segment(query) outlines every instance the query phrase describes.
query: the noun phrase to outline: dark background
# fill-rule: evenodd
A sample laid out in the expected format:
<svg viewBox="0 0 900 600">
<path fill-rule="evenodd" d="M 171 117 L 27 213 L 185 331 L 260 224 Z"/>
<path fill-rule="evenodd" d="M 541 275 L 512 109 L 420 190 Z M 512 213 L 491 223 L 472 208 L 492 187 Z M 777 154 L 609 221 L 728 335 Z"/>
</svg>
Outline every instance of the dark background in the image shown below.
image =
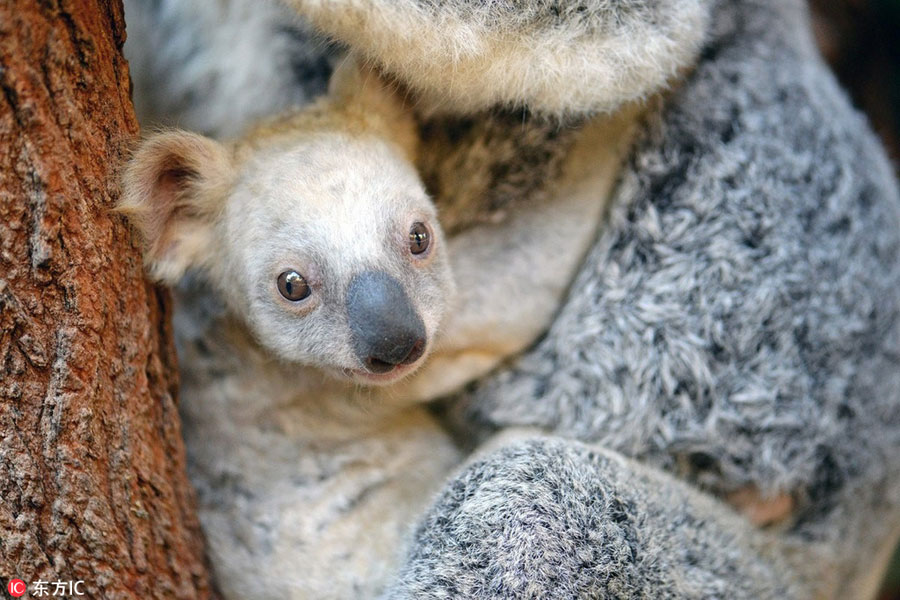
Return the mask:
<svg viewBox="0 0 900 600">
<path fill-rule="evenodd" d="M 855 105 L 867 114 L 875 130 L 884 142 L 896 171 L 900 163 L 900 74 L 900 0 L 809 0 L 814 14 L 815 33 L 822 51 L 843 85 L 849 92 Z M 900 552 L 895 557 L 881 596 L 881 600 L 900 600 Z"/>
<path fill-rule="evenodd" d="M 900 158 L 900 0 L 810 0 L 814 18 L 815 33 L 823 53 L 845 88 L 849 91 L 856 106 L 866 112 L 875 129 L 884 142 L 896 167 Z"/>
</svg>

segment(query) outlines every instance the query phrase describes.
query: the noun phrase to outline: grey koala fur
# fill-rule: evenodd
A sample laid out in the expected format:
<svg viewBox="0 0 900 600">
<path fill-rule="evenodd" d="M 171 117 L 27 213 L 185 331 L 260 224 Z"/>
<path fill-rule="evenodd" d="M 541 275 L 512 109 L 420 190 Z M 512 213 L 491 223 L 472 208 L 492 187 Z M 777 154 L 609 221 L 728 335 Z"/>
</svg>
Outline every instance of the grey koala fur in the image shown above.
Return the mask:
<svg viewBox="0 0 900 600">
<path fill-rule="evenodd" d="M 293 12 L 274 0 L 240 1 L 125 0 L 129 23 L 126 49 L 134 90 L 135 109 L 141 123 L 178 127 L 217 137 L 238 135 L 252 121 L 298 104 L 303 104 L 325 92 L 330 73 L 340 53 L 323 38 L 313 35 L 310 26 L 296 17 Z M 131 52 L 132 48 L 153 49 L 149 52 Z"/>
<path fill-rule="evenodd" d="M 475 460 L 448 485 L 421 525 L 407 564 L 395 586 L 384 595 L 390 598 L 530 598 L 553 599 L 590 598 L 799 598 L 799 586 L 785 567 L 771 536 L 746 530 L 746 522 L 731 510 L 664 473 L 610 451 L 559 439 L 538 438 L 502 444 L 500 449 Z"/>
<path fill-rule="evenodd" d="M 454 425 L 468 434 L 528 426 L 552 432 L 558 438 L 548 442 L 513 442 L 476 460 L 449 483 L 423 519 L 390 597 L 456 597 L 464 590 L 473 597 L 831 597 L 871 597 L 900 528 L 900 284 L 898 192 L 890 167 L 863 119 L 852 110 L 813 48 L 805 7 L 797 0 L 725 0 L 704 4 L 711 14 L 696 67 L 676 90 L 650 103 L 643 130 L 614 195 L 612 215 L 547 336 L 535 348 L 451 404 Z M 797 504 L 787 523 L 761 531 L 716 500 L 750 483 L 765 494 L 790 493 Z M 548 540 L 517 508 L 545 505 L 548 524 L 560 533 Z M 585 109 L 537 102 L 528 107 L 572 114 Z M 607 541 L 586 556 L 577 551 L 595 534 Z M 504 97 L 486 81 L 494 100 L 508 106 L 521 97 Z M 484 545 L 485 522 L 504 539 Z M 616 3 L 616 9 L 652 6 L 638 1 Z M 496 19 L 509 15 L 507 3 L 496 3 Z M 563 522 L 559 505 L 578 518 Z M 605 448 L 589 450 L 571 437 Z M 594 493 L 577 493 L 585 479 Z"/>
<path fill-rule="evenodd" d="M 788 2 L 721 2 L 714 8 L 713 24 L 696 70 L 664 104 L 652 111 L 615 194 L 612 215 L 544 341 L 456 404 L 469 427 L 531 426 L 600 445 L 669 472 L 719 496 L 751 483 L 765 495 L 789 492 L 797 507 L 779 534 L 780 543 L 800 557 L 792 561 L 809 586 L 802 594 L 841 598 L 871 596 L 900 527 L 900 409 L 900 300 L 900 207 L 891 168 L 862 118 L 853 112 L 815 51 L 802 5 Z M 751 587 L 742 595 L 736 586 L 733 597 L 780 597 L 777 593 Z M 456 579 L 444 571 L 442 581 Z"/>
</svg>

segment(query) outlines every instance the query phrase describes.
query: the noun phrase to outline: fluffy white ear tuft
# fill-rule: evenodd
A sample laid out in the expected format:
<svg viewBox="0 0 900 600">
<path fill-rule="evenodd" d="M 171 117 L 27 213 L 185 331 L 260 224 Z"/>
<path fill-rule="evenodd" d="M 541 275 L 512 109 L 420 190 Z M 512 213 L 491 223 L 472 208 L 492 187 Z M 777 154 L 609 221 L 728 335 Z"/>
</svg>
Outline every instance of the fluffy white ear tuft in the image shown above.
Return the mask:
<svg viewBox="0 0 900 600">
<path fill-rule="evenodd" d="M 202 265 L 213 252 L 213 230 L 232 180 L 234 168 L 227 149 L 219 143 L 198 134 L 176 130 L 156 134 L 142 142 L 123 174 L 123 194 L 116 211 L 124 213 L 139 232 L 143 241 L 145 263 L 152 278 L 171 285 L 177 282 L 189 267 Z"/>
</svg>

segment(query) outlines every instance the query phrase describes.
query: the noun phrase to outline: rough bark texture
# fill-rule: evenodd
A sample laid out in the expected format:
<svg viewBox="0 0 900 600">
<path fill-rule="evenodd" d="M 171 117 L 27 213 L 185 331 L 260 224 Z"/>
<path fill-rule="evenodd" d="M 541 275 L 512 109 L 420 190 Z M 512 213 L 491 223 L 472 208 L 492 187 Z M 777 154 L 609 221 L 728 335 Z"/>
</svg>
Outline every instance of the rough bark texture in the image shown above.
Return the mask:
<svg viewBox="0 0 900 600">
<path fill-rule="evenodd" d="M 7 578 L 18 577 L 26 582 L 82 580 L 90 598 L 203 598 L 211 595 L 201 536 L 188 483 L 175 398 L 177 381 L 166 294 L 145 283 L 139 252 L 123 220 L 109 211 L 117 195 L 116 170 L 138 130 L 130 100 L 127 65 L 120 52 L 126 34 L 120 0 L 0 0 L 0 489 L 0 578 L 5 598 Z"/>
</svg>

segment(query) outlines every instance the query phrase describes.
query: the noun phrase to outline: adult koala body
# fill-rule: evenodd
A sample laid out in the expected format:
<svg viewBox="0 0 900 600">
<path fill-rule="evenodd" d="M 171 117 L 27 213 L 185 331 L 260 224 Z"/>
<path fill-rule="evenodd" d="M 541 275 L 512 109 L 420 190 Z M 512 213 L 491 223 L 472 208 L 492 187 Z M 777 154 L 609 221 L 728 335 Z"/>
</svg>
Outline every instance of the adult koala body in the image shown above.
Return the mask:
<svg viewBox="0 0 900 600">
<path fill-rule="evenodd" d="M 544 341 L 455 401 L 465 433 L 535 427 L 553 435 L 550 440 L 501 442 L 498 450 L 481 454 L 448 485 L 423 520 L 390 597 L 754 597 L 871 597 L 900 527 L 900 299 L 900 219 L 896 184 L 882 152 L 862 119 L 853 112 L 815 51 L 804 6 L 797 0 L 723 0 L 706 2 L 491 3 L 472 9 L 468 3 L 294 2 L 311 21 L 393 74 L 423 99 L 422 131 L 435 133 L 422 173 L 440 200 L 463 204 L 473 197 L 489 202 L 486 213 L 513 212 L 521 198 L 552 193 L 555 157 L 567 155 L 567 141 L 539 116 L 576 118 L 652 92 L 700 49 L 696 65 L 677 88 L 649 102 L 639 138 L 613 192 L 612 216 Z M 543 38 L 574 49 L 582 39 L 608 40 L 592 50 L 627 71 L 650 73 L 628 36 L 656 32 L 658 42 L 687 38 L 684 55 L 628 92 L 605 97 L 598 82 L 577 69 L 529 68 L 503 57 L 528 56 Z M 788 493 L 795 503 L 788 518 L 764 530 L 731 512 L 720 500 L 749 485 L 765 497 Z M 440 102 L 429 64 L 457 65 L 464 78 L 442 69 L 451 89 Z M 472 173 L 477 185 L 461 192 L 448 186 L 453 170 Z M 540 165 L 544 185 L 538 189 L 510 165 Z M 482 151 L 526 130 L 534 144 L 512 144 L 508 152 Z M 422 18 L 448 26 L 429 29 L 426 45 L 415 43 Z M 504 77 L 478 77 L 479 65 L 503 64 Z M 494 164 L 506 165 L 496 178 L 480 176 Z M 539 91 L 546 80 L 559 92 L 549 99 Z M 580 94 L 582 87 L 599 90 L 593 103 Z M 693 35 L 679 37 L 673 24 L 686 24 Z M 527 107 L 516 123 L 508 107 Z M 355 10 L 372 18 L 347 19 Z M 363 24 L 365 36 L 345 23 Z M 644 42 L 648 52 L 663 45 Z"/>
</svg>

